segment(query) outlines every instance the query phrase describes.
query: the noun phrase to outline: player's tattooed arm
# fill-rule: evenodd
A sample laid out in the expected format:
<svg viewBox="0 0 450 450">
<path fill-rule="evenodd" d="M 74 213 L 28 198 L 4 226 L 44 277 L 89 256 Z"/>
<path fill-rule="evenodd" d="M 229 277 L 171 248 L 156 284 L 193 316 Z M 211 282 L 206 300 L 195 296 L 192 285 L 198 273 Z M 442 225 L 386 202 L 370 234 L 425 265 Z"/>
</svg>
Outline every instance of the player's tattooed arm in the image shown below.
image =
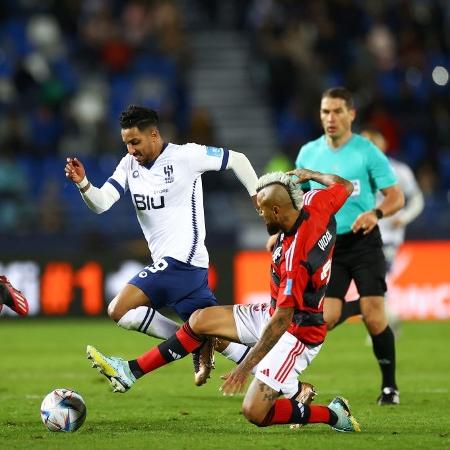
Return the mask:
<svg viewBox="0 0 450 450">
<path fill-rule="evenodd" d="M 277 308 L 268 323 L 260 339 L 248 354 L 246 358 L 240 364 L 244 370 L 252 370 L 273 347 L 288 328 L 292 320 L 294 308 Z"/>
<path fill-rule="evenodd" d="M 268 323 L 259 341 L 251 350 L 243 361 L 229 373 L 221 377 L 225 381 L 220 389 L 225 395 L 232 395 L 238 392 L 242 392 L 245 387 L 246 382 L 252 370 L 273 347 L 287 329 L 292 319 L 294 308 L 277 308 Z"/>
</svg>

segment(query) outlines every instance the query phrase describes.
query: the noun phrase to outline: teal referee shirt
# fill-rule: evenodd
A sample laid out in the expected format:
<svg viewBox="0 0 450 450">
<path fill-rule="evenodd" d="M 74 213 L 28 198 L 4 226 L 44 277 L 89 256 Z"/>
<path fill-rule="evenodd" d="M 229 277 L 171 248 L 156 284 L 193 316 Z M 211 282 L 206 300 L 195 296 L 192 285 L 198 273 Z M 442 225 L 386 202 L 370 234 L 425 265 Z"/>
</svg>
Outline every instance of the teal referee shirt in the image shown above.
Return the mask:
<svg viewBox="0 0 450 450">
<path fill-rule="evenodd" d="M 352 182 L 355 190 L 336 215 L 337 229 L 337 234 L 351 233 L 351 226 L 359 214 L 374 208 L 376 203 L 375 195 L 378 190 L 386 188 L 396 184 L 397 180 L 386 156 L 369 140 L 357 134 L 353 134 L 351 138 L 341 147 L 334 149 L 327 144 L 325 135 L 304 145 L 300 150 L 296 160 L 296 167 L 327 173 L 335 174 Z M 306 189 L 316 189 L 324 188 L 320 183 L 310 181 L 302 187 Z"/>
</svg>

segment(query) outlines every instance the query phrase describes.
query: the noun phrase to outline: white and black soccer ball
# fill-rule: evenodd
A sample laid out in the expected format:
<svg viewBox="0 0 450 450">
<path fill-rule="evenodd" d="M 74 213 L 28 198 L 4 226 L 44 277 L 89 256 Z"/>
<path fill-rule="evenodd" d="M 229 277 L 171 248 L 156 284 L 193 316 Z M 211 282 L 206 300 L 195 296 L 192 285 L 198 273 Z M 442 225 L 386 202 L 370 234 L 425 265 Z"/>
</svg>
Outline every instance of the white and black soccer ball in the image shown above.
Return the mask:
<svg viewBox="0 0 450 450">
<path fill-rule="evenodd" d="M 51 391 L 43 400 L 41 407 L 41 417 L 44 424 L 50 431 L 69 432 L 77 431 L 83 424 L 86 417 L 86 408 L 85 403 L 81 395 L 70 389 L 61 388 Z"/>
</svg>

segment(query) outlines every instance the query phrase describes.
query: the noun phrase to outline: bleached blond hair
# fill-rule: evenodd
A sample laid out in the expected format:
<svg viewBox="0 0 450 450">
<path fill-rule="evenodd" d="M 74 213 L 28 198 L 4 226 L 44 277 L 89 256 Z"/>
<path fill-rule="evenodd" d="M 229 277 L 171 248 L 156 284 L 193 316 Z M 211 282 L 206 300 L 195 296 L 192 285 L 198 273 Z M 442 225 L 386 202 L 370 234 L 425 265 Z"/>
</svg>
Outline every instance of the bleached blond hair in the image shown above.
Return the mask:
<svg viewBox="0 0 450 450">
<path fill-rule="evenodd" d="M 259 178 L 257 184 L 256 189 L 257 193 L 268 186 L 277 184 L 283 186 L 286 190 L 290 198 L 295 209 L 300 210 L 303 205 L 303 192 L 298 184 L 295 183 L 292 177 L 280 171 L 269 173 L 264 175 Z"/>
</svg>

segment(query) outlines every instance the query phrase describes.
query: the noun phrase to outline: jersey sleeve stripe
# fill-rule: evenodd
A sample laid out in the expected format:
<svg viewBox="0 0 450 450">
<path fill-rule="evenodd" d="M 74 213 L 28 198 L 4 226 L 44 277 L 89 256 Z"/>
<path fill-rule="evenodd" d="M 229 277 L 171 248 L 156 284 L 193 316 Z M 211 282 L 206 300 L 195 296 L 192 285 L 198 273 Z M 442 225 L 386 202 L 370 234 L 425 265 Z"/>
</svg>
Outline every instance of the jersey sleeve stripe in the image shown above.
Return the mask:
<svg viewBox="0 0 450 450">
<path fill-rule="evenodd" d="M 186 262 L 191 264 L 193 258 L 197 248 L 199 236 L 198 224 L 197 215 L 197 210 L 195 194 L 197 179 L 194 181 L 191 199 L 192 215 L 193 242 Z"/>
<path fill-rule="evenodd" d="M 108 182 L 116 189 L 120 196 L 122 196 L 124 193 L 125 192 L 123 187 L 114 179 L 111 177 L 106 181 Z"/>
<path fill-rule="evenodd" d="M 318 193 L 318 190 L 314 190 L 307 192 L 304 196 L 304 205 L 310 205 L 311 202 L 313 197 Z"/>
<path fill-rule="evenodd" d="M 297 240 L 298 232 L 297 232 L 294 239 L 289 248 L 286 252 L 285 256 L 286 264 L 285 262 L 286 267 L 286 271 L 291 271 L 292 269 L 293 259 Z"/>
<path fill-rule="evenodd" d="M 220 169 L 220 171 L 222 171 L 226 169 L 228 163 L 229 157 L 229 150 L 225 148 L 223 148 L 223 156 L 222 163 Z"/>
</svg>

